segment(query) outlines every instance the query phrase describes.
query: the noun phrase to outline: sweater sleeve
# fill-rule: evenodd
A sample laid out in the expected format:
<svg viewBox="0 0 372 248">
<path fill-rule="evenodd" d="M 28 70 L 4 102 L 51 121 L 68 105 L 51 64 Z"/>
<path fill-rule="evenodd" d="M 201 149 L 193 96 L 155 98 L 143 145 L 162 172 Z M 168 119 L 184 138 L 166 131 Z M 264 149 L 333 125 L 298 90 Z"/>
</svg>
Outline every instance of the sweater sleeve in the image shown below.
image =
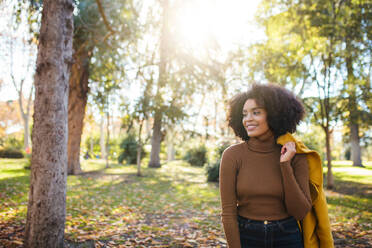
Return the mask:
<svg viewBox="0 0 372 248">
<path fill-rule="evenodd" d="M 305 154 L 296 154 L 291 161 L 281 162 L 281 167 L 280 165 L 282 175 L 284 191 L 285 203 L 288 213 L 292 216 L 297 220 L 301 220 L 305 217 L 307 213 L 311 208 L 311 200 L 309 184 L 309 171 L 307 159 Z"/>
<path fill-rule="evenodd" d="M 237 219 L 237 202 L 236 189 L 237 167 L 236 159 L 231 156 L 231 151 L 227 150 L 223 153 L 220 165 L 219 179 L 219 183 L 221 200 L 221 204 L 222 210 L 221 217 L 224 229 L 225 234 L 229 248 L 241 248 L 240 237 Z"/>
</svg>

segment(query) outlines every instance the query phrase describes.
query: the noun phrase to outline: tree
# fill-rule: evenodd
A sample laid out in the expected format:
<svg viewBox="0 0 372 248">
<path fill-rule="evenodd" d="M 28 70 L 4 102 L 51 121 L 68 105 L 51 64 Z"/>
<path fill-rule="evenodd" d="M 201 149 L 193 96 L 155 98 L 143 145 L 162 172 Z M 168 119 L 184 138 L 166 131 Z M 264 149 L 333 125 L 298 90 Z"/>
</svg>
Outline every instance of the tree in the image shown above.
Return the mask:
<svg viewBox="0 0 372 248">
<path fill-rule="evenodd" d="M 39 40 L 37 62 L 35 77 L 35 87 L 36 91 L 35 98 L 34 125 L 32 135 L 33 150 L 31 161 L 31 173 L 30 188 L 25 235 L 25 247 L 63 247 L 66 210 L 67 153 L 68 104 L 69 76 L 72 58 L 73 14 L 74 6 L 72 0 L 43 0 L 42 17 Z"/>
<path fill-rule="evenodd" d="M 161 132 L 164 107 L 162 92 L 167 82 L 167 68 L 168 60 L 167 56 L 168 54 L 167 50 L 169 45 L 169 4 L 168 0 L 162 0 L 162 19 L 160 39 L 160 54 L 159 69 L 157 91 L 155 97 L 156 104 L 155 105 L 154 116 L 153 131 L 151 141 L 151 151 L 149 164 L 148 166 L 153 168 L 157 168 L 161 167 L 159 153 L 160 155 L 160 147 L 161 143 L 164 138 L 163 132 Z"/>
<path fill-rule="evenodd" d="M 361 158 L 360 135 L 360 126 L 366 124 L 370 126 L 372 116 L 366 107 L 365 100 L 371 99 L 372 95 L 370 88 L 368 87 L 368 83 L 370 76 L 369 71 L 371 67 L 371 55 L 372 47 L 371 36 L 367 34 L 370 32 L 371 26 L 368 15 L 371 11 L 371 5 L 363 1 L 345 1 L 339 15 L 338 22 L 343 24 L 339 28 L 339 32 L 340 38 L 345 49 L 340 49 L 338 54 L 341 58 L 340 67 L 345 69 L 344 80 L 343 97 L 346 99 L 342 113 L 345 122 L 348 126 L 350 131 L 348 136 L 350 141 L 351 153 L 351 157 L 353 162 L 353 166 L 358 166 L 363 167 Z"/>
<path fill-rule="evenodd" d="M 110 63 L 110 67 L 119 61 L 111 58 L 119 59 L 118 54 L 124 54 L 122 50 L 121 46 L 133 38 L 136 28 L 136 11 L 132 5 L 132 1 L 114 1 L 88 0 L 79 1 L 78 8 L 79 12 L 75 19 L 76 26 L 74 36 L 74 63 L 71 70 L 69 101 L 69 127 L 68 152 L 69 156 L 68 169 L 69 174 L 76 174 L 80 172 L 80 146 L 83 129 L 85 112 L 89 90 L 89 81 L 92 71 L 96 74 L 100 72 L 95 71 L 94 65 L 102 60 L 100 64 L 106 66 L 106 63 Z M 120 68 L 114 67 L 119 72 L 123 70 Z M 114 57 L 109 58 L 106 53 Z M 94 62 L 91 61 L 94 57 Z"/>
<path fill-rule="evenodd" d="M 8 129 L 10 127 L 21 124 L 21 119 L 20 119 L 18 111 L 16 110 L 17 106 L 16 105 L 18 104 L 11 100 L 10 101 L 4 102 L 0 102 L 0 137 L 4 137 L 5 136 Z"/>
<path fill-rule="evenodd" d="M 10 32 L 6 34 L 9 56 L 9 67 L 8 72 L 13 86 L 17 93 L 19 111 L 23 122 L 24 136 L 24 149 L 27 149 L 30 145 L 30 134 L 29 125 L 33 101 L 33 94 L 34 86 L 30 78 L 30 72 L 33 68 L 35 63 L 35 56 L 34 54 L 36 42 L 36 30 L 32 27 L 36 26 L 40 11 L 37 4 L 33 5 L 26 1 L 19 1 L 16 3 L 3 3 L 12 6 L 13 11 L 9 25 Z M 25 31 L 21 29 L 28 25 L 30 30 Z M 21 60 L 15 59 L 21 55 L 25 57 Z"/>
</svg>

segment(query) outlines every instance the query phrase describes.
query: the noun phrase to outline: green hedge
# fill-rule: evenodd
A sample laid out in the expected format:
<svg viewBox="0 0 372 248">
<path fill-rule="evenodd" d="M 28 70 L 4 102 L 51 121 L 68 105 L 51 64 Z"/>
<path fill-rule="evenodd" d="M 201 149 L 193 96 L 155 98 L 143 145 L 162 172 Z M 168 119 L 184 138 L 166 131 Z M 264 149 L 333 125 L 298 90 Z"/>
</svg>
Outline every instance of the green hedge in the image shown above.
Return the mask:
<svg viewBox="0 0 372 248">
<path fill-rule="evenodd" d="M 194 166 L 198 166 L 202 167 L 207 161 L 207 150 L 205 146 L 206 145 L 199 145 L 201 146 L 191 148 L 188 150 L 187 150 L 185 155 L 184 158 L 190 165 Z"/>
<path fill-rule="evenodd" d="M 11 148 L 3 148 L 5 149 L 0 149 L 0 158 L 24 158 L 24 153 L 23 155 L 22 151 Z"/>
<path fill-rule="evenodd" d="M 136 135 L 130 134 L 127 136 L 121 141 L 120 146 L 120 153 L 118 158 L 118 162 L 121 164 L 125 159 L 127 164 L 136 164 L 137 156 L 137 149 L 138 143 L 135 136 Z M 146 153 L 142 145 L 141 150 L 141 158 L 145 157 Z"/>
<path fill-rule="evenodd" d="M 220 164 L 220 160 L 215 161 L 217 162 L 207 164 L 205 168 L 206 170 L 207 177 L 207 181 L 212 182 L 218 182 L 219 180 L 219 174 Z"/>
</svg>

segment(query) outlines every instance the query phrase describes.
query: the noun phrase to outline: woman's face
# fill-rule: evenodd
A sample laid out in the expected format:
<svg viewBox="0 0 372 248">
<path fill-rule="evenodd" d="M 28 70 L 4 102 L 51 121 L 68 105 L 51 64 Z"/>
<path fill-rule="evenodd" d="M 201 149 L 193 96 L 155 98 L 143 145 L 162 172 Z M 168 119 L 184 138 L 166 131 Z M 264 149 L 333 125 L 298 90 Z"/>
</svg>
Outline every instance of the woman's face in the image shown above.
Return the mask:
<svg viewBox="0 0 372 248">
<path fill-rule="evenodd" d="M 267 120 L 267 113 L 265 109 L 257 105 L 256 101 L 253 99 L 248 99 L 245 103 L 243 107 L 243 113 L 242 111 L 243 116 L 242 123 L 246 130 L 249 137 L 256 137 L 260 136 L 265 133 L 269 130 L 269 128 Z"/>
</svg>

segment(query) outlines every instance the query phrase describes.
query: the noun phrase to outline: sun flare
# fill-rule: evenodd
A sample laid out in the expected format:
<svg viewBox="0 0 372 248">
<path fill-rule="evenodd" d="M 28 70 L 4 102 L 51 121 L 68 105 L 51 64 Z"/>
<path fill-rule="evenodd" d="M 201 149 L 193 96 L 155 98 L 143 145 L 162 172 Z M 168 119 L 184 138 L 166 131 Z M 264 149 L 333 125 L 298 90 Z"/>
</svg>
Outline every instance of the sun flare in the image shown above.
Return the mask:
<svg viewBox="0 0 372 248">
<path fill-rule="evenodd" d="M 172 18 L 171 25 L 177 41 L 180 42 L 190 49 L 204 49 L 210 47 L 218 47 L 223 50 L 230 50 L 233 46 L 246 41 L 254 37 L 249 27 L 250 22 L 252 22 L 258 1 L 248 0 L 195 0 L 193 1 L 184 1 L 178 6 Z"/>
</svg>

